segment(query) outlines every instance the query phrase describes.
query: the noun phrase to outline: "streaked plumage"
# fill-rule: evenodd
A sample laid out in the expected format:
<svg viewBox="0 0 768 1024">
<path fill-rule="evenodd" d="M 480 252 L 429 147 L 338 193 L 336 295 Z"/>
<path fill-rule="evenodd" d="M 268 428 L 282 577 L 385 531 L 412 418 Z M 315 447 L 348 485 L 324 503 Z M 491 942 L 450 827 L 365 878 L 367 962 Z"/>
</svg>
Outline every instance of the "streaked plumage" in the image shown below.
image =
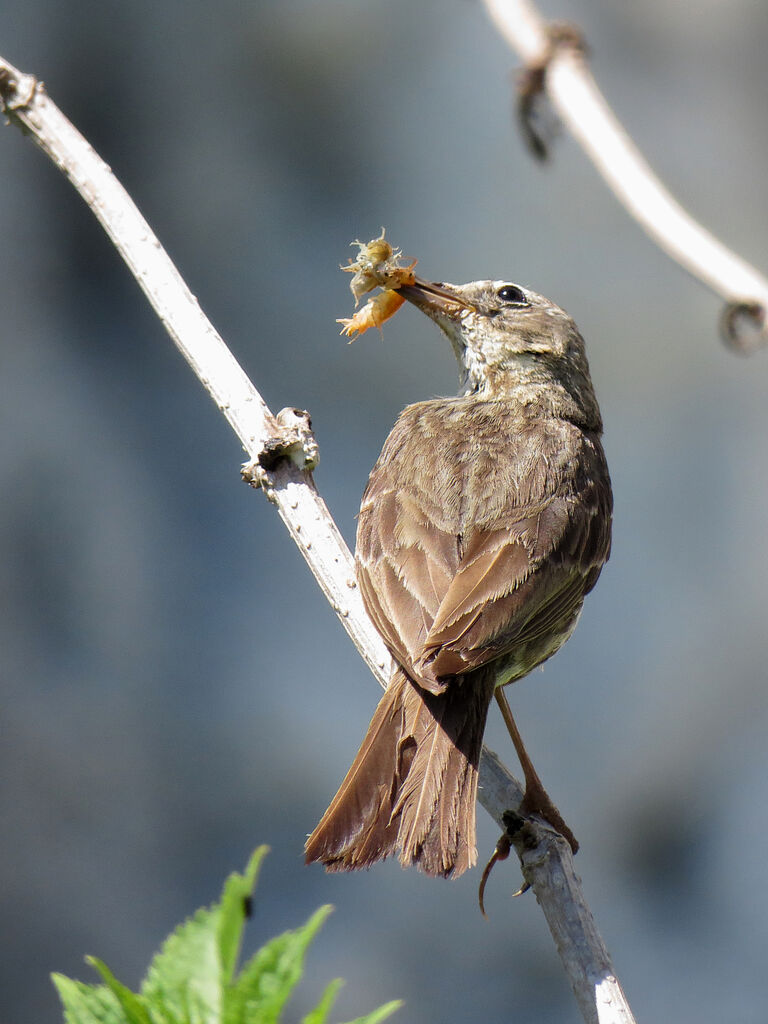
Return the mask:
<svg viewBox="0 0 768 1024">
<path fill-rule="evenodd" d="M 320 860 L 332 871 L 364 867 L 397 851 L 404 866 L 413 863 L 429 874 L 457 876 L 475 862 L 475 806 L 478 762 L 487 712 L 495 687 L 519 679 L 557 651 L 575 627 L 584 597 L 596 581 L 610 550 L 611 490 L 600 439 L 602 427 L 580 335 L 567 314 L 538 295 L 501 282 L 480 282 L 459 287 L 418 283 L 401 291 L 439 324 L 453 343 L 462 373 L 462 394 L 409 405 L 400 415 L 371 474 L 363 499 L 358 523 L 356 557 L 359 584 L 368 612 L 399 665 L 377 710 L 351 770 L 306 846 L 307 861 Z"/>
</svg>

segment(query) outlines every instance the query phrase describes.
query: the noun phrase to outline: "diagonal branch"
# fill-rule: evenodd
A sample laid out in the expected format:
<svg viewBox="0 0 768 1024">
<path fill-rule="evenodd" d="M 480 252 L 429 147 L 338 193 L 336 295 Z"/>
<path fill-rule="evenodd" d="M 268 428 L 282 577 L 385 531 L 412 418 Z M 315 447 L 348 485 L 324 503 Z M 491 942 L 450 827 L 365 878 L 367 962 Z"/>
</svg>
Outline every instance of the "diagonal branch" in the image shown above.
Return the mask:
<svg viewBox="0 0 768 1024">
<path fill-rule="evenodd" d="M 583 48 L 573 45 L 553 46 L 551 29 L 528 0 L 484 0 L 488 13 L 503 37 L 520 55 L 528 67 L 545 70 L 544 85 L 555 109 L 624 207 L 667 254 L 727 302 L 721 325 L 727 341 L 744 351 L 768 342 L 768 279 L 724 245 L 696 221 L 680 205 L 659 180 L 614 115 L 597 86 L 586 63 Z"/>
<path fill-rule="evenodd" d="M 306 414 L 288 408 L 274 417 L 205 315 L 133 202 L 101 158 L 51 101 L 41 83 L 0 59 L 0 102 L 8 119 L 28 134 L 65 174 L 93 212 L 127 264 L 169 334 L 236 433 L 252 461 L 243 471 L 247 479 L 260 487 L 275 506 L 334 610 L 380 684 L 386 687 L 392 659 L 365 612 L 355 579 L 353 559 L 313 482 L 311 471 L 316 453 Z M 549 829 L 532 830 L 519 850 L 523 867 L 545 912 L 582 1013 L 587 1024 L 632 1024 L 632 1017 L 575 874 L 570 848 Z M 520 806 L 523 790 L 493 753 L 484 748 L 480 771 L 480 802 L 502 827 L 504 811 Z"/>
</svg>

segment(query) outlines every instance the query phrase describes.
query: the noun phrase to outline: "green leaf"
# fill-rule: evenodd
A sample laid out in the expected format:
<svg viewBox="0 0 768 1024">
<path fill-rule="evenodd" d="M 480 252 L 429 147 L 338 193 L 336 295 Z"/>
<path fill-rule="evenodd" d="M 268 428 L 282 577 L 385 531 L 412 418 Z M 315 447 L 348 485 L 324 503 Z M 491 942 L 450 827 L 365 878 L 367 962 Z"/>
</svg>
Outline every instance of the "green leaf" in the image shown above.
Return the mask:
<svg viewBox="0 0 768 1024">
<path fill-rule="evenodd" d="M 324 992 L 318 1005 L 308 1014 L 302 1019 L 302 1024 L 326 1024 L 328 1014 L 335 1000 L 337 993 L 344 983 L 342 979 L 335 979 L 329 983 Z"/>
<path fill-rule="evenodd" d="M 348 1024 L 378 1024 L 390 1016 L 403 1005 L 403 1000 L 394 1000 L 365 1015 L 361 1016 Z"/>
<path fill-rule="evenodd" d="M 177 1024 L 188 1024 L 197 1019 L 208 1019 L 212 1024 L 220 1019 L 220 1004 L 221 1000 L 220 971 L 215 939 L 219 913 L 217 906 L 210 909 L 201 909 L 176 929 L 166 940 L 161 950 L 153 960 L 140 990 L 147 1006 L 158 1005 L 168 1021 Z"/>
<path fill-rule="evenodd" d="M 226 1024 L 277 1024 L 280 1014 L 302 974 L 306 949 L 333 908 L 325 905 L 317 910 L 302 928 L 286 932 L 263 946 L 246 964 L 227 995 L 227 1012 L 224 1018 Z"/>
<path fill-rule="evenodd" d="M 141 990 L 147 1005 L 159 1004 L 166 1020 L 180 1024 L 219 1024 L 224 1018 L 225 989 L 231 981 L 239 951 L 246 914 L 245 902 L 251 891 L 267 848 L 261 847 L 252 855 L 244 875 L 233 873 L 225 883 L 220 903 L 201 909 L 174 931 L 151 964 Z"/>
<path fill-rule="evenodd" d="M 251 857 L 243 875 L 235 873 L 230 875 L 224 886 L 220 907 L 220 918 L 217 931 L 217 943 L 223 984 L 230 984 L 234 976 L 241 948 L 243 930 L 246 919 L 246 904 L 255 888 L 261 863 L 269 848 L 265 846 L 258 847 Z"/>
<path fill-rule="evenodd" d="M 91 957 L 86 957 L 87 962 L 100 973 L 108 989 L 117 1001 L 123 1012 L 125 1021 L 129 1024 L 152 1024 L 150 1016 L 145 1007 L 141 998 L 117 980 L 107 966 L 97 958 Z"/>
<path fill-rule="evenodd" d="M 105 984 L 88 985 L 55 973 L 52 977 L 64 1007 L 66 1024 L 278 1024 L 280 1015 L 302 974 L 307 949 L 332 909 L 329 905 L 320 908 L 303 927 L 284 933 L 263 946 L 235 976 L 246 916 L 246 908 L 267 848 L 262 846 L 254 852 L 243 875 L 232 873 L 225 883 L 220 902 L 199 910 L 170 935 L 152 962 L 138 995 L 118 981 L 102 960 L 86 958 L 100 974 Z M 316 1008 L 305 1017 L 302 1024 L 325 1024 L 342 982 L 338 979 L 327 986 Z M 377 1024 L 397 1009 L 400 1003 L 392 1002 L 350 1024 Z"/>
<path fill-rule="evenodd" d="M 55 972 L 51 977 L 63 1005 L 66 1024 L 125 1024 L 126 1019 L 118 1001 L 114 995 L 105 985 L 89 985 L 69 978 Z"/>
</svg>

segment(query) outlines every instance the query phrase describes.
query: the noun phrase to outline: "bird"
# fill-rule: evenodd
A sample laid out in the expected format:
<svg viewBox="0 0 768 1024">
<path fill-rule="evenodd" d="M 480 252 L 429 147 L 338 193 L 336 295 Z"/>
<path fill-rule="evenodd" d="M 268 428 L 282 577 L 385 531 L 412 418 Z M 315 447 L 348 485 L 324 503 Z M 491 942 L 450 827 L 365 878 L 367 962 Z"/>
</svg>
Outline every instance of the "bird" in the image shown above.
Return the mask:
<svg viewBox="0 0 768 1024">
<path fill-rule="evenodd" d="M 593 588 L 611 551 L 612 487 L 601 441 L 602 422 L 581 334 L 569 314 L 540 294 L 510 282 L 485 280 L 459 285 L 415 279 L 399 292 L 438 326 L 452 345 L 459 366 L 460 392 L 408 405 L 398 418 L 369 477 L 359 512 L 355 556 L 357 580 L 367 612 L 394 658 L 395 667 L 352 766 L 304 849 L 307 863 L 320 861 L 330 872 L 360 869 L 393 855 L 431 876 L 458 877 L 476 862 L 476 801 L 483 734 L 494 693 L 501 707 L 522 764 L 526 786 L 521 812 L 541 814 L 578 846 L 543 787 L 523 744 L 501 688 L 522 678 L 559 650 L 575 628 L 585 595 Z"/>
</svg>

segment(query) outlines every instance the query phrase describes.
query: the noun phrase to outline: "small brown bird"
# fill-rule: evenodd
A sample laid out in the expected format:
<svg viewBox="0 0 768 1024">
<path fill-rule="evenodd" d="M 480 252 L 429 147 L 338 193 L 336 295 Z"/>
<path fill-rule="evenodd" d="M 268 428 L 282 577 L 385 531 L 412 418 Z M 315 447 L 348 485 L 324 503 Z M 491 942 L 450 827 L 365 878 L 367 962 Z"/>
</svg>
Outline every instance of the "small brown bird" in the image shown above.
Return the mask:
<svg viewBox="0 0 768 1024">
<path fill-rule="evenodd" d="M 416 281 L 400 293 L 437 323 L 451 341 L 460 366 L 461 393 L 408 406 L 400 415 L 369 478 L 359 515 L 356 555 L 358 581 L 367 610 L 398 664 L 345 780 L 306 845 L 306 862 L 322 861 L 329 870 L 357 870 L 398 851 L 403 866 L 414 864 L 430 875 L 457 876 L 476 862 L 475 813 L 479 759 L 486 718 L 494 690 L 525 676 L 559 649 L 574 629 L 586 594 L 594 585 L 610 552 L 612 494 L 601 439 L 602 424 L 580 333 L 567 313 L 540 295 L 511 283 L 483 281 L 457 286 Z M 518 736 L 515 740 L 527 782 L 523 812 L 540 812 L 563 831 L 562 820 L 544 791 Z"/>
</svg>

